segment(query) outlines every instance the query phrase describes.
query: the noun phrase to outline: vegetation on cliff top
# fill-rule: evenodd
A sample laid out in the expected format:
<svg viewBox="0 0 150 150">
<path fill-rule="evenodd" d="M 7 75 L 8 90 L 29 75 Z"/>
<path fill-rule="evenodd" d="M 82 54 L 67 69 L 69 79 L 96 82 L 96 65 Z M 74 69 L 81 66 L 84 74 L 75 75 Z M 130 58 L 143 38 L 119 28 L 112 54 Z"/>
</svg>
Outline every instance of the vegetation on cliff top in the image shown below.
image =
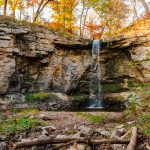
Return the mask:
<svg viewBox="0 0 150 150">
<path fill-rule="evenodd" d="M 93 39 L 93 36 L 101 38 L 101 36 L 105 37 L 109 37 L 113 35 L 119 34 L 124 31 L 127 32 L 131 26 L 126 28 L 129 24 L 141 19 L 142 17 L 149 18 L 150 13 L 148 4 L 149 0 L 126 0 L 128 1 L 122 0 L 71 0 L 73 1 L 67 0 L 57 0 L 59 1 L 51 0 L 14 0 L 16 1 L 10 0 L 0 0 L 0 13 L 6 16 L 10 16 L 15 19 L 22 20 L 26 24 L 30 22 L 41 25 L 58 30 L 60 30 L 64 33 L 74 34 L 78 34 L 81 38 L 85 38 L 84 37 Z"/>
</svg>

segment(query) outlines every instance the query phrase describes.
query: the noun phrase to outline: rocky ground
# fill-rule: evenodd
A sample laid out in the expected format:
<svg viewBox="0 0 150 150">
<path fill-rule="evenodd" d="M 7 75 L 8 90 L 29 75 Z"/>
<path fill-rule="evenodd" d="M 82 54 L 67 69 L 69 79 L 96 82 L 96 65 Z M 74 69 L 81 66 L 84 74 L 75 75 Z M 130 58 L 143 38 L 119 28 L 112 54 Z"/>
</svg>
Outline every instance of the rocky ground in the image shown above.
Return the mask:
<svg viewBox="0 0 150 150">
<path fill-rule="evenodd" d="M 31 140 L 36 138 L 43 139 L 49 137 L 61 139 L 68 138 L 78 138 L 83 137 L 93 139 L 130 139 L 131 134 L 130 132 L 131 128 L 137 123 L 133 120 L 126 123 L 123 119 L 123 113 L 119 112 L 62 112 L 50 112 L 34 110 L 30 109 L 31 110 L 25 110 L 14 114 L 16 115 L 14 121 L 19 124 L 19 121 L 16 119 L 21 115 L 26 118 L 35 119 L 35 118 L 42 122 L 42 124 L 37 122 L 34 127 L 24 131 L 22 130 L 18 130 L 16 129 L 14 133 L 13 130 L 8 130 L 6 133 L 6 130 L 1 130 L 0 141 L 0 150 L 8 150 L 8 144 L 9 146 L 13 143 Z M 98 147 L 91 147 L 85 144 L 77 144 L 78 150 L 104 149 L 107 150 L 124 150 L 126 147 L 126 145 L 114 144 L 109 144 L 101 145 Z M 138 136 L 138 141 L 137 150 L 150 150 L 150 138 L 144 136 L 139 133 Z M 52 145 L 36 146 L 29 148 L 22 148 L 21 150 L 27 149 L 30 150 L 52 150 Z M 64 149 L 69 150 L 75 150 L 71 143 L 69 146 Z M 7 114 L 11 115 L 11 112 L 7 112 Z M 10 118 L 4 114 L 6 118 L 4 119 Z M 6 124 L 5 128 L 9 127 Z M 2 128 L 0 125 L 0 129 Z"/>
</svg>

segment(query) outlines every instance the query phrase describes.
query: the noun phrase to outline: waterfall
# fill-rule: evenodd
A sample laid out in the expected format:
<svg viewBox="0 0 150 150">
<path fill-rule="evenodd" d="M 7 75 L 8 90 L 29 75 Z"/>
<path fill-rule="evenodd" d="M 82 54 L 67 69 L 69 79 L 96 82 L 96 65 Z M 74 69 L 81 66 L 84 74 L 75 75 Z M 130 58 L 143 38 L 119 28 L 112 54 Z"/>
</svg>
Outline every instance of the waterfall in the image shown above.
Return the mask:
<svg viewBox="0 0 150 150">
<path fill-rule="evenodd" d="M 93 41 L 92 52 L 91 66 L 90 77 L 90 87 L 89 91 L 90 95 L 90 101 L 88 105 L 88 108 L 99 108 L 103 107 L 102 105 L 102 101 L 101 84 L 101 79 L 100 75 L 101 69 L 99 60 L 100 48 L 101 44 L 100 40 L 95 40 Z"/>
</svg>

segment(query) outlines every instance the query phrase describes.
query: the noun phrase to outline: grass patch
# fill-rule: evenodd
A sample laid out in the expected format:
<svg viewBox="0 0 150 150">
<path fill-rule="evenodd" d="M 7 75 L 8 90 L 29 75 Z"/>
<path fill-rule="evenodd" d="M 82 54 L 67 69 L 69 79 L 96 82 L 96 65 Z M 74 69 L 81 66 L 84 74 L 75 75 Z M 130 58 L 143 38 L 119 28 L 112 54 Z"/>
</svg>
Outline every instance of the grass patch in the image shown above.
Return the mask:
<svg viewBox="0 0 150 150">
<path fill-rule="evenodd" d="M 39 114 L 39 110 L 34 108 L 27 108 L 29 109 L 25 109 L 20 112 L 12 111 L 14 112 L 4 112 L 0 114 L 0 133 L 9 134 L 13 133 L 20 132 L 24 131 L 29 130 L 37 126 L 45 126 L 46 124 L 47 123 L 43 121 L 39 119 L 38 120 L 36 116 Z M 15 117 L 14 115 L 15 113 Z"/>
<path fill-rule="evenodd" d="M 33 118 L 29 118 L 19 117 L 15 118 L 17 117 L 11 117 L 7 119 L 1 119 L 0 122 L 0 131 L 1 133 L 5 133 L 7 134 L 19 132 L 31 129 L 36 126 L 39 125 L 43 124 L 42 122 L 37 119 Z"/>
<path fill-rule="evenodd" d="M 32 93 L 26 94 L 25 98 L 27 102 L 28 100 L 28 102 L 41 101 L 47 99 L 48 99 L 51 94 L 49 93 L 39 92 L 41 93 Z"/>
<path fill-rule="evenodd" d="M 132 69 L 136 67 L 138 65 L 134 62 L 127 64 L 127 67 L 130 69 Z"/>
<path fill-rule="evenodd" d="M 102 115 L 93 115 L 91 114 L 87 116 L 87 118 L 90 122 L 95 123 L 100 123 L 100 124 L 104 123 L 104 116 Z"/>
<path fill-rule="evenodd" d="M 147 52 L 146 55 L 146 59 L 149 60 L 150 58 L 150 52 Z"/>
<path fill-rule="evenodd" d="M 102 92 L 109 93 L 115 93 L 125 91 L 125 88 L 119 83 L 113 83 L 111 84 L 104 84 L 102 87 Z"/>
<path fill-rule="evenodd" d="M 105 117 L 105 116 L 101 114 L 99 115 L 95 115 L 87 113 L 80 112 L 76 112 L 76 115 L 79 116 L 83 116 L 84 117 L 88 120 L 93 123 L 100 123 L 100 124 L 104 123 Z"/>
<path fill-rule="evenodd" d="M 85 114 L 82 112 L 76 112 L 77 117 L 78 116 L 81 116 Z"/>
<path fill-rule="evenodd" d="M 39 110 L 36 108 L 28 108 L 23 110 L 18 114 L 24 116 L 38 115 L 39 114 Z"/>
<path fill-rule="evenodd" d="M 89 96 L 83 95 L 74 95 L 76 96 L 71 96 L 71 98 L 73 101 L 77 101 L 82 102 L 88 99 Z"/>
</svg>

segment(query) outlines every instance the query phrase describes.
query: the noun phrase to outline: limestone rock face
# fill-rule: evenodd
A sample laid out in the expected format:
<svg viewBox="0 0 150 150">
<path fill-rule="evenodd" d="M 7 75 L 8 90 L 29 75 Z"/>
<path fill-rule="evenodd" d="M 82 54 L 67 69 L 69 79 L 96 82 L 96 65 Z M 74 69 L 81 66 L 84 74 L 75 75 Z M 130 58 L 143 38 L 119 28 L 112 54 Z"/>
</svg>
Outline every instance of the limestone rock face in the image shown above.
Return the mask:
<svg viewBox="0 0 150 150">
<path fill-rule="evenodd" d="M 89 92 L 89 82 L 91 59 L 91 42 L 87 40 L 74 39 L 70 37 L 63 36 L 44 27 L 27 25 L 23 25 L 12 20 L 4 19 L 0 21 L 0 95 L 17 92 L 23 93 L 30 92 L 50 92 L 48 91 L 60 92 L 69 94 L 73 92 L 78 92 L 85 93 Z M 150 35 L 143 35 L 136 37 L 118 37 L 108 41 L 103 41 L 99 60 L 101 67 L 101 71 L 102 89 L 104 93 L 112 93 L 125 92 L 128 90 L 127 83 L 130 80 L 134 81 L 137 80 L 144 82 L 150 82 Z"/>
</svg>

